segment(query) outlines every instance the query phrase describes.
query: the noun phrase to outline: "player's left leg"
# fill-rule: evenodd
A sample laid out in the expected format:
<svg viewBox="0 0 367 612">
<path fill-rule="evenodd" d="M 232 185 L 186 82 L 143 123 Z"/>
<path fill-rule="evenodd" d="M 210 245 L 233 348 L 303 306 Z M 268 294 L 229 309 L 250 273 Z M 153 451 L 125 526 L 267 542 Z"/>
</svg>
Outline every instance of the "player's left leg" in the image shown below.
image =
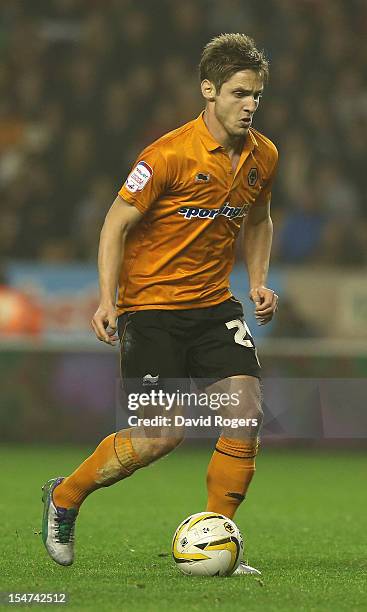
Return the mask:
<svg viewBox="0 0 367 612">
<path fill-rule="evenodd" d="M 229 422 L 223 429 L 208 467 L 207 479 L 208 497 L 207 510 L 216 512 L 232 518 L 245 496 L 255 471 L 255 459 L 258 448 L 258 435 L 262 421 L 260 378 L 260 366 L 252 337 L 243 317 L 243 311 L 241 303 L 233 297 L 226 301 L 196 316 L 204 318 L 190 351 L 190 371 L 193 377 L 199 380 L 199 387 L 206 383 L 203 379 L 214 379 L 215 383 L 206 387 L 206 393 L 216 393 L 220 405 L 220 393 L 225 394 L 226 399 L 237 397 L 239 401 L 234 401 L 228 406 L 223 404 L 220 415 Z M 241 562 L 236 574 L 260 573 L 259 571 Z"/>
<path fill-rule="evenodd" d="M 207 482 L 208 486 L 208 503 L 207 510 L 221 513 L 231 518 L 244 498 L 255 471 L 255 458 L 258 447 L 258 434 L 261 426 L 262 418 L 260 381 L 260 367 L 253 339 L 243 317 L 243 311 L 241 303 L 233 297 L 224 302 L 205 311 L 196 313 L 197 332 L 192 341 L 189 353 L 190 360 L 189 367 L 191 375 L 197 380 L 200 387 L 205 385 L 207 394 L 216 393 L 221 406 L 221 394 L 227 398 L 234 398 L 230 405 L 222 402 L 221 416 L 230 422 L 230 426 L 225 426 L 219 439 L 209 466 Z M 245 425 L 236 426 L 231 424 L 233 419 L 242 419 Z"/>
<path fill-rule="evenodd" d="M 226 423 L 218 440 L 208 468 L 207 477 L 208 499 L 207 510 L 216 512 L 232 518 L 237 509 L 244 499 L 255 472 L 255 460 L 258 448 L 258 435 L 262 421 L 261 394 L 259 381 L 256 377 L 242 376 L 236 376 L 224 380 L 208 389 L 207 392 L 226 393 L 226 397 L 241 398 L 239 402 L 235 402 L 221 409 L 221 415 Z M 234 573 L 238 575 L 253 574 L 260 575 L 260 571 L 242 561 Z"/>
</svg>

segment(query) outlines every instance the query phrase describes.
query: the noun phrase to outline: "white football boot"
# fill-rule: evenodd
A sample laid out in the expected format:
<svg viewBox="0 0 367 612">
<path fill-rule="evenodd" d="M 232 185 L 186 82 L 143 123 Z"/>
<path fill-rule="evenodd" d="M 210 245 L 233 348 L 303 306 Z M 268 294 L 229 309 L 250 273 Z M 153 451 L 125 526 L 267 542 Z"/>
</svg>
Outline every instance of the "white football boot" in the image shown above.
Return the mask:
<svg viewBox="0 0 367 612">
<path fill-rule="evenodd" d="M 74 508 L 69 509 L 54 506 L 52 494 L 56 486 L 60 484 L 64 478 L 59 477 L 49 480 L 42 488 L 43 493 L 42 498 L 44 508 L 42 526 L 42 539 L 48 553 L 53 560 L 57 563 L 64 566 L 68 566 L 72 564 L 74 559 L 74 541 L 75 521 L 78 514 L 78 510 Z"/>
<path fill-rule="evenodd" d="M 261 572 L 255 568 L 251 566 L 246 564 L 245 562 L 241 561 L 239 565 L 232 575 L 242 575 L 246 574 L 261 575 Z"/>
</svg>

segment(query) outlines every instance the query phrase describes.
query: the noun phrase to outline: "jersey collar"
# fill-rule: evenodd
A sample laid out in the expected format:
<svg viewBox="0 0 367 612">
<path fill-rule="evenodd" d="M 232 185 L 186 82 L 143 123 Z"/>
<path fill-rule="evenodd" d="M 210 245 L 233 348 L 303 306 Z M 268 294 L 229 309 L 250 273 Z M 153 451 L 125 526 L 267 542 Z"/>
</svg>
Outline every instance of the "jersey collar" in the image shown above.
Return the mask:
<svg viewBox="0 0 367 612">
<path fill-rule="evenodd" d="M 204 111 L 202 111 L 195 121 L 195 126 L 200 138 L 200 139 L 208 151 L 212 152 L 218 149 L 223 148 L 214 138 L 209 131 L 205 123 L 203 115 L 204 115 Z M 244 144 L 243 151 L 249 152 L 253 150 L 258 144 L 256 139 L 250 127 L 248 132 L 248 136 Z"/>
</svg>

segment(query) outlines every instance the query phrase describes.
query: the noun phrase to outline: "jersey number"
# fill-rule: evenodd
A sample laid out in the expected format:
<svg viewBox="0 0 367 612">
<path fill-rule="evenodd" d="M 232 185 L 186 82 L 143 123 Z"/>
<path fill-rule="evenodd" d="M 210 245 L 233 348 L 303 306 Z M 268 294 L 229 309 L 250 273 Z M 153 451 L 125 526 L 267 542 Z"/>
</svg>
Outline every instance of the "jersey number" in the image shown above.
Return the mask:
<svg viewBox="0 0 367 612">
<path fill-rule="evenodd" d="M 234 341 L 238 344 L 250 348 L 254 349 L 255 357 L 259 366 L 260 364 L 255 346 L 252 339 L 250 330 L 245 322 L 240 320 L 241 319 L 238 319 L 226 322 L 226 326 L 229 330 L 234 328 L 238 328 L 234 336 Z"/>
<path fill-rule="evenodd" d="M 238 344 L 250 348 L 255 348 L 252 340 L 250 331 L 246 323 L 240 320 L 241 319 L 238 319 L 226 322 L 226 326 L 229 330 L 234 328 L 238 328 L 234 336 L 234 341 Z M 250 337 L 250 339 L 246 339 L 246 335 Z"/>
</svg>

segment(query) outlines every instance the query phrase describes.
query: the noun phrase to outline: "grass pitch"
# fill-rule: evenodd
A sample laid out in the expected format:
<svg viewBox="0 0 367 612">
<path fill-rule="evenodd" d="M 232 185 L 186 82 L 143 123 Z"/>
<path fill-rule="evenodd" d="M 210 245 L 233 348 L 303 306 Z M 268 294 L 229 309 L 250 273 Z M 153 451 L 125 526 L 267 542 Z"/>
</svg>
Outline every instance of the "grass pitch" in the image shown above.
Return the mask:
<svg viewBox="0 0 367 612">
<path fill-rule="evenodd" d="M 57 447 L 37 448 L 8 446 L 1 449 L 0 462 L 2 467 L 1 510 L 0 591 L 25 592 L 67 592 L 70 601 L 62 607 L 67 610 L 136 611 L 259 611 L 330 611 L 367 609 L 365 522 L 367 491 L 365 476 L 365 454 L 358 452 L 285 451 L 262 449 L 258 459 L 257 472 L 248 497 L 235 518 L 245 537 L 245 557 L 263 572 L 261 580 L 251 576 L 223 578 L 192 578 L 181 575 L 170 558 L 171 536 L 179 522 L 188 515 L 205 509 L 205 473 L 210 454 L 210 449 L 193 450 L 184 445 L 173 454 L 121 483 L 93 494 L 82 508 L 76 529 L 77 543 L 75 564 L 69 568 L 59 567 L 47 557 L 39 534 L 42 507 L 40 486 L 50 477 L 67 474 L 87 456 L 91 449 Z"/>
</svg>

